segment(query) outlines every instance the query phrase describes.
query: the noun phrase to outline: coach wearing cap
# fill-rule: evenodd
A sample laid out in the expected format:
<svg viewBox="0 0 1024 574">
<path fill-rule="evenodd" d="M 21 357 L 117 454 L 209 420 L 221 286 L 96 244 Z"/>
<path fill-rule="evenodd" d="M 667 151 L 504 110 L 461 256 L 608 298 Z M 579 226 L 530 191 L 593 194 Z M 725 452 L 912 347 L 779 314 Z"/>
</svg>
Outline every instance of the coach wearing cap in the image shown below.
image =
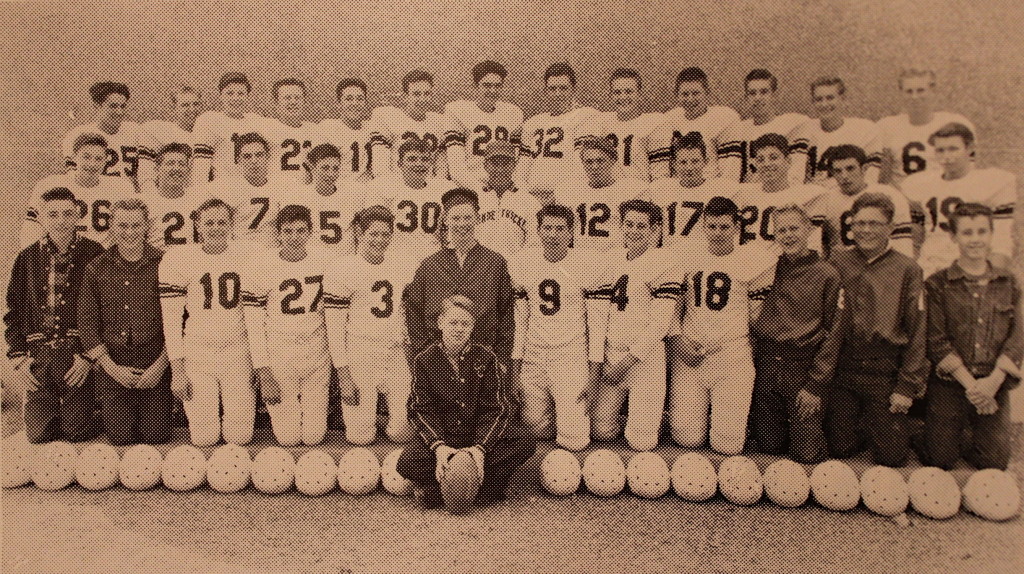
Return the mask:
<svg viewBox="0 0 1024 574">
<path fill-rule="evenodd" d="M 508 260 L 526 244 L 537 244 L 535 216 L 542 205 L 538 199 L 526 191 L 518 188 L 512 176 L 517 164 L 517 148 L 506 140 L 491 140 L 485 149 L 484 169 L 487 175 L 478 188 L 478 197 L 480 208 L 480 218 L 474 235 L 482 245 L 502 255 Z"/>
<path fill-rule="evenodd" d="M 508 370 L 514 332 L 513 297 L 507 262 L 501 255 L 479 244 L 475 236 L 475 228 L 479 220 L 479 202 L 477 194 L 471 190 L 458 188 L 446 192 L 441 199 L 443 213 L 440 234 L 445 246 L 423 261 L 403 294 L 411 358 L 441 337 L 436 322 L 444 300 L 455 295 L 462 295 L 474 302 L 473 310 L 475 325 L 469 341 L 490 348 L 497 357 L 502 370 Z"/>
</svg>

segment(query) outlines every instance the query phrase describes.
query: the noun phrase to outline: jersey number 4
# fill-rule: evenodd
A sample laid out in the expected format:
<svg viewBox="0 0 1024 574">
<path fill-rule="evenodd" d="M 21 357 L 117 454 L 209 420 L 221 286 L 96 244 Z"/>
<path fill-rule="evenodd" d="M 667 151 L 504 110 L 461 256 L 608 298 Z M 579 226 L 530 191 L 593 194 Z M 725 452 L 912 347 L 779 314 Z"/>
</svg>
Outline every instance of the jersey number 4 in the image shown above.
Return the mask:
<svg viewBox="0 0 1024 574">
<path fill-rule="evenodd" d="M 322 285 L 323 275 L 310 276 L 305 277 L 302 283 L 293 278 L 284 281 L 279 285 L 279 290 L 283 292 L 288 290 L 292 291 L 281 299 L 281 313 L 287 315 L 293 315 L 304 314 L 307 309 L 303 306 L 292 306 L 293 303 L 302 297 L 304 291 L 303 285 L 317 285 L 317 292 L 309 307 L 309 312 L 314 313 L 318 311 L 323 294 L 323 287 Z"/>
</svg>

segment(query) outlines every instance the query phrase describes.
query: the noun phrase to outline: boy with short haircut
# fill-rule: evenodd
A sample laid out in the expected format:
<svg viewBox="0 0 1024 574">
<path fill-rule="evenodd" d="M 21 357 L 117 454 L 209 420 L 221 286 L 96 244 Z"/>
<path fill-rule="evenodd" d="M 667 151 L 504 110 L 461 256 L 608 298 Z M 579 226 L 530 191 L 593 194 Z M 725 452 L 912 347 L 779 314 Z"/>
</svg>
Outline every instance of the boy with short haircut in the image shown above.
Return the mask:
<svg viewBox="0 0 1024 574">
<path fill-rule="evenodd" d="M 507 377 L 501 373 L 496 356 L 485 347 L 468 342 L 474 326 L 473 301 L 458 294 L 443 300 L 437 322 L 442 339 L 431 344 L 413 359 L 413 379 L 409 407 L 410 420 L 423 442 L 406 448 L 398 460 L 398 473 L 417 484 L 425 508 L 437 508 L 444 503 L 453 514 L 466 511 L 473 502 L 487 503 L 504 499 L 511 475 L 535 453 L 536 446 L 533 440 L 519 438 L 513 423 L 515 407 Z"/>
<path fill-rule="evenodd" d="M 116 201 L 111 210 L 111 231 L 113 246 L 94 259 L 86 268 L 78 304 L 78 319 L 85 358 L 99 365 L 95 375 L 106 434 L 112 445 L 164 443 L 170 438 L 171 388 L 162 322 L 158 272 L 163 252 L 147 243 L 146 237 L 150 224 L 147 206 L 138 198 Z"/>
<path fill-rule="evenodd" d="M 119 82 L 104 81 L 93 84 L 87 91 L 96 109 L 95 122 L 74 127 L 62 140 L 61 151 L 66 172 L 77 168 L 73 147 L 79 136 L 87 133 L 101 135 L 107 142 L 107 160 L 102 169 L 102 175 L 129 178 L 133 185 L 137 185 L 136 181 L 139 159 L 138 152 L 140 125 L 130 121 L 125 121 L 130 93 L 128 86 Z"/>
<path fill-rule="evenodd" d="M 889 196 L 865 192 L 852 204 L 851 227 L 855 248 L 835 252 L 830 260 L 840 273 L 844 295 L 839 304 L 845 311 L 844 340 L 839 353 L 835 377 L 828 400 L 826 419 L 827 440 L 831 457 L 844 458 L 856 455 L 867 442 L 878 465 L 903 466 L 909 453 L 908 411 L 913 401 L 924 394 L 928 365 L 925 357 L 926 329 L 922 270 L 912 259 L 889 246 L 895 208 Z"/>
<path fill-rule="evenodd" d="M 808 240 L 813 226 L 805 210 L 794 203 L 779 207 L 774 213 L 774 234 L 781 253 L 775 266 L 773 288 L 765 298 L 761 312 L 751 328 L 754 336 L 756 374 L 753 406 L 755 435 L 760 452 L 779 455 L 786 454 L 803 464 L 821 461 L 825 453 L 823 398 L 831 381 L 841 337 L 841 325 L 837 305 L 842 291 L 838 272 L 815 251 L 808 248 Z"/>
<path fill-rule="evenodd" d="M 9 359 L 14 363 L 14 375 L 24 388 L 24 416 L 26 437 L 30 443 L 39 443 L 60 440 L 80 441 L 92 438 L 96 433 L 93 414 L 95 407 L 90 361 L 82 356 L 76 309 L 84 272 L 89 262 L 104 250 L 99 243 L 76 235 L 79 213 L 73 193 L 64 186 L 42 192 L 39 213 L 46 235 L 20 252 L 15 260 L 7 292 L 7 312 L 4 316 Z"/>
<path fill-rule="evenodd" d="M 1024 344 L 1018 303 L 1022 297 L 1019 286 L 1012 272 L 989 262 L 993 233 L 993 209 L 978 203 L 960 204 L 949 217 L 950 232 L 959 249 L 959 258 L 949 267 L 930 276 L 926 282 L 928 319 L 928 355 L 935 367 L 928 383 L 924 454 L 925 463 L 948 469 L 953 467 L 961 456 L 977 468 L 1006 468 L 1011 452 L 1012 439 L 1009 391 L 1019 385 Z M 971 440 L 965 445 L 962 434 L 970 432 Z"/>
</svg>

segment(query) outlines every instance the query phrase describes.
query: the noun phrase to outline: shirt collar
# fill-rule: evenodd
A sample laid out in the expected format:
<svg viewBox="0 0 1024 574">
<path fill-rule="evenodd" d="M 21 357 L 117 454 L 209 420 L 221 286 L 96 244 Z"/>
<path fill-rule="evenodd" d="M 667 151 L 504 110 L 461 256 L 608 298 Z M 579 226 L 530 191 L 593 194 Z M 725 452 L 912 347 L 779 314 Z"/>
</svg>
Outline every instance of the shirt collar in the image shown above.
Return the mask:
<svg viewBox="0 0 1024 574">
<path fill-rule="evenodd" d="M 809 265 L 818 261 L 819 260 L 819 256 L 818 252 L 814 250 L 810 250 L 808 254 L 800 257 L 793 258 L 784 253 L 779 256 L 780 261 L 789 266 L 802 266 Z"/>
<path fill-rule="evenodd" d="M 858 246 L 853 248 L 861 259 L 868 265 L 870 265 L 885 258 L 889 254 L 893 251 L 891 245 L 887 245 L 885 249 L 881 253 L 874 257 L 870 259 Z"/>
<path fill-rule="evenodd" d="M 42 249 L 49 255 L 57 254 L 58 250 L 55 243 L 47 233 L 40 241 Z M 73 235 L 72 239 L 68 247 L 68 253 L 70 253 L 77 245 L 79 237 L 76 230 Z"/>
<path fill-rule="evenodd" d="M 959 259 L 949 267 L 946 273 L 947 280 L 951 282 L 969 279 L 975 279 L 976 277 L 970 276 L 959 264 Z M 1009 277 L 1011 272 L 1003 268 L 994 266 L 989 262 L 988 267 L 984 275 L 980 278 L 990 280 Z"/>
<path fill-rule="evenodd" d="M 146 261 L 154 261 L 160 259 L 163 252 L 147 243 L 143 245 L 143 250 L 141 259 L 137 262 L 131 262 L 136 263 Z M 115 244 L 109 248 L 109 250 L 116 264 L 122 267 L 126 267 L 129 262 L 122 256 L 118 245 Z"/>
</svg>

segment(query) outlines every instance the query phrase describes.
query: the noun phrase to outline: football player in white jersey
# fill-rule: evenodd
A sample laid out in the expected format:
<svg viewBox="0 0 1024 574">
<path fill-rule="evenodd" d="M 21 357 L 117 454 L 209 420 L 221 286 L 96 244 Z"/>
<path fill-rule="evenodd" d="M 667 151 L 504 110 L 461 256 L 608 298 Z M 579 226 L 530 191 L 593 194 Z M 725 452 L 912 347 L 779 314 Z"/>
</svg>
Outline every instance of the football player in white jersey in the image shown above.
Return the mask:
<svg viewBox="0 0 1024 574">
<path fill-rule="evenodd" d="M 525 249 L 511 260 L 510 273 L 517 298 L 515 340 L 512 353 L 512 374 L 515 388 L 523 389 L 523 420 L 538 439 L 555 439 L 559 446 L 572 450 L 584 449 L 590 442 L 590 411 L 591 400 L 604 358 L 604 324 L 588 315 L 588 289 L 592 288 L 592 263 L 586 254 L 570 249 L 574 225 L 573 213 L 566 206 L 551 204 L 537 211 L 535 219 L 542 246 Z M 608 313 L 600 304 L 601 318 Z"/>
<path fill-rule="evenodd" d="M 534 194 L 538 189 L 548 193 L 566 181 L 576 181 L 582 173 L 578 155 L 574 153 L 575 144 L 582 138 L 593 137 L 591 132 L 599 112 L 593 108 L 580 106 L 576 100 L 577 88 L 577 77 L 572 67 L 566 63 L 555 63 L 548 67 L 544 74 L 544 98 L 546 111 L 533 116 L 524 122 L 521 139 L 522 158 L 515 178 Z"/>
<path fill-rule="evenodd" d="M 596 440 L 613 440 L 622 430 L 619 415 L 623 402 L 629 397 L 627 418 L 624 433 L 629 446 L 635 450 L 646 451 L 657 446 L 665 400 L 666 384 L 665 340 L 677 316 L 685 270 L 656 247 L 660 235 L 661 211 L 655 204 L 642 200 L 629 200 L 618 206 L 624 248 L 609 253 L 602 274 L 602 285 L 592 295 L 609 301 L 602 384 L 597 388 L 592 415 L 592 433 Z"/>
<path fill-rule="evenodd" d="M 911 69 L 900 72 L 898 83 L 899 89 L 904 102 L 904 112 L 883 118 L 877 123 L 884 137 L 882 181 L 899 187 L 906 176 L 938 166 L 934 166 L 934 149 L 928 142 L 929 137 L 940 128 L 950 123 L 956 122 L 968 126 L 972 132 L 976 131 L 973 124 L 965 117 L 956 113 L 935 110 L 934 95 L 936 84 L 935 71 Z"/>
<path fill-rule="evenodd" d="M 405 75 L 401 81 L 404 95 L 404 107 L 383 106 L 375 109 L 371 117 L 373 132 L 371 136 L 371 144 L 375 161 L 373 173 L 375 178 L 397 173 L 397 152 L 403 142 L 415 138 L 426 140 L 430 145 L 430 150 L 436 154 L 435 176 L 448 178 L 448 163 L 443 144 L 445 135 L 448 131 L 446 118 L 432 110 L 435 106 L 434 91 L 434 78 L 430 73 L 423 70 L 414 70 Z"/>
<path fill-rule="evenodd" d="M 567 179 L 555 190 L 554 201 L 572 209 L 578 219 L 578 228 L 573 243 L 574 249 L 599 252 L 622 248 L 621 226 L 616 223 L 616 208 L 624 201 L 643 195 L 645 182 L 635 179 L 618 179 L 615 171 L 618 155 L 610 140 L 603 138 L 593 138 L 581 141 L 578 154 L 586 175 L 581 178 Z"/>
<path fill-rule="evenodd" d="M 150 244 L 166 251 L 174 247 L 196 243 L 200 240 L 192 216 L 193 212 L 208 198 L 204 189 L 191 185 L 193 165 L 190 146 L 179 143 L 171 143 L 158 150 L 155 159 L 155 181 L 143 190 L 141 198 L 149 208 L 151 222 L 148 239 Z"/>
<path fill-rule="evenodd" d="M 350 181 L 345 183 L 339 180 L 341 157 L 339 150 L 331 144 L 320 144 L 309 151 L 308 162 L 312 181 L 306 186 L 288 186 L 279 198 L 283 204 L 293 204 L 305 206 L 310 210 L 313 222 L 313 242 L 321 249 L 325 249 L 334 255 L 351 252 L 353 245 L 348 227 L 354 216 L 365 204 L 366 198 L 360 191 L 364 184 Z"/>
<path fill-rule="evenodd" d="M 408 365 L 405 326 L 401 295 L 415 272 L 418 259 L 390 245 L 395 221 L 390 211 L 378 204 L 359 212 L 353 222 L 358 245 L 356 254 L 330 263 L 325 274 L 324 311 L 328 329 L 331 356 L 338 378 L 347 441 L 362 445 L 372 443 L 377 435 L 377 408 L 379 395 L 384 395 L 390 417 L 384 432 L 394 442 L 406 442 L 413 436 L 406 411 L 411 388 L 411 377 Z"/>
<path fill-rule="evenodd" d="M 640 106 L 642 82 L 639 72 L 633 69 L 619 68 L 612 72 L 609 81 L 610 100 L 614 110 L 602 114 L 595 120 L 594 135 L 607 138 L 616 150 L 618 157 L 617 163 L 619 176 L 625 178 L 634 178 L 647 183 L 651 178 L 647 145 L 650 140 L 646 137 L 665 120 L 660 113 L 643 113 Z"/>
<path fill-rule="evenodd" d="M 269 247 L 276 244 L 274 223 L 278 209 L 296 197 L 301 186 L 286 180 L 271 179 L 269 164 L 269 144 L 259 133 L 244 133 L 237 137 L 239 176 L 220 177 L 203 186 L 206 195 L 222 199 L 235 209 L 236 235 L 239 239 L 246 240 Z"/>
<path fill-rule="evenodd" d="M 274 434 L 281 446 L 314 445 L 321 443 L 326 433 L 331 362 L 327 351 L 327 337 L 323 310 L 325 261 L 319 251 L 308 248 L 312 225 L 309 209 L 288 204 L 277 213 L 274 226 L 280 247 L 267 252 L 265 257 L 253 257 L 243 281 L 242 300 L 253 368 L 262 398 L 266 403 Z"/>
<path fill-rule="evenodd" d="M 337 147 L 342 156 L 341 179 L 350 180 L 367 181 L 371 179 L 372 153 L 371 135 L 372 131 L 368 120 L 367 87 L 363 80 L 356 78 L 346 78 L 339 82 L 336 89 L 337 108 L 340 113 L 340 119 L 324 119 L 319 122 L 319 135 L 317 139 L 323 143 L 329 143 Z"/>
<path fill-rule="evenodd" d="M 162 260 L 159 271 L 161 303 L 167 352 L 172 368 L 172 391 L 182 402 L 188 420 L 192 444 L 210 447 L 222 438 L 229 443 L 244 445 L 252 439 L 255 410 L 250 353 L 241 301 L 242 278 L 251 255 L 230 240 L 234 216 L 229 205 L 211 198 L 197 209 L 194 219 L 202 242 L 169 250 Z"/>
<path fill-rule="evenodd" d="M 208 165 L 210 159 L 208 146 L 201 142 L 199 134 L 194 128 L 198 117 L 202 111 L 202 101 L 198 92 L 193 88 L 185 86 L 171 94 L 172 108 L 172 121 L 152 120 L 142 124 L 139 139 L 139 186 L 142 190 L 155 180 L 155 154 L 164 146 L 173 143 L 181 143 L 191 148 L 193 164 Z M 193 183 L 206 183 L 209 174 L 203 174 L 201 166 L 199 171 L 192 169 Z"/>
<path fill-rule="evenodd" d="M 721 176 L 735 181 L 748 182 L 756 180 L 756 166 L 751 149 L 751 142 L 766 134 L 773 133 L 787 136 L 810 118 L 800 113 L 778 113 L 777 106 L 778 79 L 769 71 L 764 69 L 754 69 L 744 78 L 744 95 L 748 107 L 746 119 L 734 124 L 724 132 L 718 150 L 718 164 Z M 795 183 L 802 183 L 802 179 Z"/>
<path fill-rule="evenodd" d="M 202 142 L 201 152 L 194 168 L 195 173 L 208 175 L 209 180 L 230 177 L 239 177 L 239 157 L 240 147 L 238 138 L 244 134 L 258 131 L 264 119 L 260 115 L 250 112 L 252 87 L 250 81 L 243 73 L 227 73 L 222 76 L 218 84 L 218 91 L 221 110 L 210 110 L 203 113 L 196 119 L 194 131 Z"/>
<path fill-rule="evenodd" d="M 98 242 L 103 245 L 108 245 L 108 231 L 110 224 L 110 208 L 116 200 L 127 199 L 136 192 L 127 178 L 101 174 L 108 160 L 107 143 L 103 136 L 93 133 L 84 133 L 77 137 L 72 147 L 72 157 L 77 167 L 68 173 L 49 176 L 37 183 L 32 192 L 25 220 L 22 224 L 20 236 L 20 245 L 23 250 L 47 234 L 39 218 L 39 210 L 43 193 L 56 187 L 66 187 L 73 193 L 80 212 L 77 234 Z"/>
<path fill-rule="evenodd" d="M 457 100 L 446 104 L 444 112 L 449 128 L 442 145 L 446 150 L 452 179 L 462 186 L 471 188 L 487 176 L 484 169 L 486 147 L 489 142 L 498 140 L 510 142 L 518 148 L 524 116 L 522 110 L 516 105 L 500 100 L 508 72 L 502 64 L 488 60 L 476 64 L 471 71 L 475 90 L 475 100 Z"/>
<path fill-rule="evenodd" d="M 772 283 L 775 257 L 759 246 L 740 247 L 736 244 L 740 226 L 739 212 L 735 203 L 728 198 L 714 197 L 706 204 L 702 218 L 705 237 L 701 247 L 679 255 L 687 258 L 688 273 L 685 285 L 685 307 L 679 336 L 671 338 L 673 362 L 671 370 L 670 423 L 673 439 L 684 448 L 700 448 L 707 441 L 716 452 L 735 456 L 743 450 L 755 377 L 755 372 L 749 340 L 749 323 L 760 309 L 756 301 L 764 297 Z"/>
<path fill-rule="evenodd" d="M 125 120 L 127 104 L 130 97 L 130 90 L 124 83 L 110 82 L 99 82 L 89 87 L 89 94 L 96 108 L 95 122 L 89 124 L 79 125 L 68 132 L 61 144 L 61 151 L 64 162 L 64 171 L 69 171 L 75 168 L 74 153 L 74 144 L 78 137 L 85 133 L 95 133 L 103 136 L 107 143 L 107 158 L 101 173 L 105 175 L 130 178 L 135 186 L 138 168 L 139 124 Z"/>
<path fill-rule="evenodd" d="M 319 134 L 317 124 L 305 120 L 307 104 L 307 89 L 303 81 L 293 78 L 286 78 L 274 83 L 272 90 L 277 118 L 265 118 L 258 131 L 269 142 L 271 178 L 302 184 L 308 182 L 307 173 L 304 168 L 308 151 L 316 144 Z"/>
<path fill-rule="evenodd" d="M 652 179 L 671 177 L 671 149 L 673 142 L 691 132 L 698 132 L 705 143 L 709 160 L 708 173 L 709 178 L 719 176 L 716 161 L 718 148 L 723 141 L 725 130 L 741 119 L 735 110 L 730 107 L 709 105 L 710 91 L 706 73 L 699 68 L 692 67 L 681 70 L 676 79 L 675 92 L 678 106 L 663 113 L 663 123 L 648 135 L 649 160 L 651 165 Z"/>
<path fill-rule="evenodd" d="M 479 204 L 479 219 L 474 233 L 480 244 L 500 254 L 510 262 L 513 255 L 525 246 L 539 244 L 533 220 L 542 203 L 536 197 L 518 187 L 512 177 L 518 160 L 518 148 L 510 142 L 502 140 L 493 140 L 486 145 L 484 167 L 488 177 L 473 188 L 477 192 Z"/>
<path fill-rule="evenodd" d="M 742 185 L 738 194 L 732 198 L 739 207 L 740 218 L 739 245 L 745 245 L 752 242 L 759 243 L 778 254 L 780 247 L 775 241 L 774 210 L 788 204 L 794 204 L 804 207 L 820 196 L 829 192 L 826 188 L 814 184 L 792 183 L 788 177 L 790 164 L 789 153 L 789 142 L 785 136 L 775 133 L 767 133 L 749 143 L 748 149 L 752 159 L 752 166 L 757 169 L 757 182 Z M 809 241 L 810 248 L 821 253 L 821 228 L 812 230 Z"/>
<path fill-rule="evenodd" d="M 691 132 L 673 142 L 671 152 L 673 177 L 660 178 L 651 183 L 643 197 L 653 202 L 661 208 L 664 222 L 662 244 L 673 244 L 700 232 L 699 222 L 706 202 L 715 196 L 732 197 L 738 193 L 742 185 L 732 180 L 717 177 L 708 179 L 707 175 L 709 162 L 708 149 L 699 133 Z"/>
<path fill-rule="evenodd" d="M 884 142 L 881 130 L 875 122 L 862 118 L 844 117 L 846 90 L 843 80 L 837 77 L 823 77 L 812 82 L 810 87 L 813 104 L 818 117 L 805 122 L 790 134 L 792 158 L 790 178 L 794 181 L 835 185 L 829 174 L 833 151 L 842 145 L 854 145 L 864 150 L 867 155 L 866 181 L 873 184 L 878 183 Z"/>
<path fill-rule="evenodd" d="M 443 193 L 451 187 L 450 182 L 433 176 L 435 164 L 435 153 L 429 141 L 415 138 L 404 141 L 398 148 L 399 175 L 376 179 L 373 194 L 364 201 L 367 206 L 377 204 L 387 207 L 395 218 L 395 234 L 391 241 L 397 251 L 409 251 L 423 258 L 434 251 L 440 246 L 436 235 L 442 210 L 440 199 Z"/>
<path fill-rule="evenodd" d="M 919 263 L 927 276 L 952 264 L 958 253 L 952 238 L 949 218 L 959 204 L 970 202 L 983 204 L 993 210 L 992 257 L 1001 265 L 1006 265 L 1005 257 L 1019 257 L 1013 238 L 1014 212 L 1018 196 L 1016 175 L 998 168 L 978 168 L 974 161 L 975 141 L 973 131 L 965 124 L 953 123 L 942 127 L 929 137 L 929 144 L 933 147 L 938 168 L 914 174 L 903 181 L 903 191 L 908 199 L 918 205 L 924 215 L 923 243 L 920 248 Z"/>
<path fill-rule="evenodd" d="M 840 145 L 831 150 L 830 174 L 839 187 L 820 195 L 806 207 L 815 224 L 823 227 L 822 238 L 822 249 L 827 255 L 837 249 L 850 249 L 855 245 L 852 224 L 852 209 L 854 201 L 863 194 L 869 192 L 882 194 L 890 198 L 895 207 L 890 243 L 893 249 L 910 257 L 914 256 L 911 207 L 905 195 L 889 185 L 867 183 L 868 158 L 864 150 L 854 145 Z"/>
</svg>

